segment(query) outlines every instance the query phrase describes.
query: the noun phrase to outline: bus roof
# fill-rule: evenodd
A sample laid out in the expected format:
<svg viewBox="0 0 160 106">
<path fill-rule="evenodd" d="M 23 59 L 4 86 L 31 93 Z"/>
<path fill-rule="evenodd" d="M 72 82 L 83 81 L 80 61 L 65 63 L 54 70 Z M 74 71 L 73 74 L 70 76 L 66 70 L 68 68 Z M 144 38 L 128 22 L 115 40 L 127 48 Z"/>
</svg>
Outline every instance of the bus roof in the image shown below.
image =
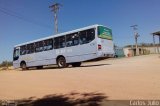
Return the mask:
<svg viewBox="0 0 160 106">
<path fill-rule="evenodd" d="M 34 40 L 27 42 L 16 45 L 13 47 L 18 47 L 24 45 L 36 42 L 43 40 L 52 38 L 64 35 L 76 32 L 83 30 L 89 29 L 92 28 L 99 26 L 104 26 L 102 25 L 94 24 L 96 25 L 92 25 L 85 27 L 81 28 L 69 31 L 57 34 L 46 37 L 35 40 Z"/>
</svg>

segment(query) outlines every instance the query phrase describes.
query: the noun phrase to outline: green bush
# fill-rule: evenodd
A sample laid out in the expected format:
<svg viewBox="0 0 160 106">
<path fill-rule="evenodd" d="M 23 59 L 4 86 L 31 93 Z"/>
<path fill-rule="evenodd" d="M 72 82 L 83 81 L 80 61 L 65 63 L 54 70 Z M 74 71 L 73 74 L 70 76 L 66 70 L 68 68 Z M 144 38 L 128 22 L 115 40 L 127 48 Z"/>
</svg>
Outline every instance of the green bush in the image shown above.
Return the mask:
<svg viewBox="0 0 160 106">
<path fill-rule="evenodd" d="M 0 67 L 9 67 L 13 65 L 14 64 L 10 61 L 3 61 L 0 65 Z"/>
</svg>

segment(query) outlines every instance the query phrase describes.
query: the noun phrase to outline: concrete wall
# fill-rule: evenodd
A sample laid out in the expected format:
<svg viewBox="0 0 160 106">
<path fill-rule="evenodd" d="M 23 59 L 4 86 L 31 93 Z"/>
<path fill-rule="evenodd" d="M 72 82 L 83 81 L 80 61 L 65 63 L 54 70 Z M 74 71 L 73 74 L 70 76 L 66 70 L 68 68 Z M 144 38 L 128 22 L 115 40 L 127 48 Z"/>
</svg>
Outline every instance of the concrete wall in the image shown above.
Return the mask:
<svg viewBox="0 0 160 106">
<path fill-rule="evenodd" d="M 143 47 L 144 49 L 149 50 L 151 54 L 158 53 L 160 52 L 160 47 Z"/>
<path fill-rule="evenodd" d="M 149 53 L 153 54 L 158 53 L 160 53 L 160 47 L 142 47 L 144 48 L 140 47 L 140 49 L 144 50 L 148 50 L 149 52 Z M 134 52 L 136 52 L 132 49 L 130 48 L 132 47 L 125 47 L 127 48 L 123 48 L 124 54 L 126 57 L 133 56 L 134 56 Z M 139 54 L 141 54 L 140 52 Z"/>
<path fill-rule="evenodd" d="M 130 49 L 132 48 L 127 47 L 129 48 L 123 48 L 124 53 L 125 57 L 127 57 L 134 56 L 133 50 Z"/>
</svg>

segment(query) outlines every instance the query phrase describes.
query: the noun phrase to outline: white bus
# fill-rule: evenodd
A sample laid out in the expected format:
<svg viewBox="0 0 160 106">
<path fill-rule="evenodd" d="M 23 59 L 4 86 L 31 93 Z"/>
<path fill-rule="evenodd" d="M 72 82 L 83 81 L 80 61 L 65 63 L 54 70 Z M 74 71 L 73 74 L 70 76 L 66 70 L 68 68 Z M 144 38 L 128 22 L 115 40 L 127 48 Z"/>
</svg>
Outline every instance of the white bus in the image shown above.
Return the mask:
<svg viewBox="0 0 160 106">
<path fill-rule="evenodd" d="M 42 66 L 56 64 L 61 68 L 68 67 L 66 66 L 71 65 L 74 67 L 79 67 L 81 64 L 81 62 L 90 60 L 102 57 L 113 57 L 114 55 L 114 45 L 112 39 L 112 33 L 111 29 L 101 25 L 94 25 L 90 26 L 62 33 L 47 37 L 36 40 L 31 41 L 14 46 L 13 59 L 13 65 L 15 68 L 19 68 L 26 69 L 30 67 L 44 68 Z"/>
</svg>

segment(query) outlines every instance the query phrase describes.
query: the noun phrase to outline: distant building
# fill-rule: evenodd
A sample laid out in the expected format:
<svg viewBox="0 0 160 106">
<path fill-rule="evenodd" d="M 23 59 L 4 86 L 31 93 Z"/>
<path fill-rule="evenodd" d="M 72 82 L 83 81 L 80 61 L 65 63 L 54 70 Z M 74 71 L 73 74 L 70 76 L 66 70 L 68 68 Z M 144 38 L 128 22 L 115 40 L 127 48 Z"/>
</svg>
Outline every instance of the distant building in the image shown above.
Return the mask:
<svg viewBox="0 0 160 106">
<path fill-rule="evenodd" d="M 151 44 L 147 44 L 143 45 L 139 45 L 138 48 L 139 55 L 153 54 L 160 53 L 160 45 L 158 44 L 155 45 Z M 130 45 L 128 46 L 127 46 L 123 48 L 124 54 L 127 58 L 128 57 L 135 56 L 136 54 L 136 50 L 135 46 L 131 45 Z"/>
<path fill-rule="evenodd" d="M 154 54 L 159 53 L 160 55 L 160 31 L 156 31 L 158 32 L 154 32 L 152 33 L 153 39 L 153 43 L 149 44 L 146 44 L 144 43 L 140 45 L 138 45 L 138 49 L 139 55 L 152 54 Z M 136 50 L 135 45 L 129 45 L 127 46 L 126 46 L 123 48 L 124 54 L 126 57 L 135 56 L 136 54 Z M 159 42 L 157 44 L 155 38 L 158 37 L 159 38 Z"/>
</svg>

